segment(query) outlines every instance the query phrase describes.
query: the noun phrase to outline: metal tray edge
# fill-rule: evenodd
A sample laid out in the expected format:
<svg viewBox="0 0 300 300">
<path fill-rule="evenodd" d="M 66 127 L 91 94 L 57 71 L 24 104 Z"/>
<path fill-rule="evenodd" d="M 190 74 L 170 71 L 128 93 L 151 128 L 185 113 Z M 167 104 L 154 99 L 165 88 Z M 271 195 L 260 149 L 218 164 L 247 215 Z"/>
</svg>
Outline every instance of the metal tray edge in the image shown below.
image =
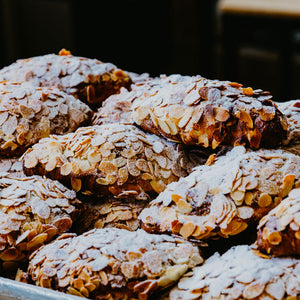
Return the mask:
<svg viewBox="0 0 300 300">
<path fill-rule="evenodd" d="M 14 299 L 29 300 L 56 300 L 58 299 L 63 300 L 78 300 L 83 298 L 71 295 L 70 295 L 49 289 L 36 286 L 29 284 L 23 283 L 8 279 L 0 277 L 0 300 L 4 300 L 8 299 L 10 300 Z"/>
</svg>

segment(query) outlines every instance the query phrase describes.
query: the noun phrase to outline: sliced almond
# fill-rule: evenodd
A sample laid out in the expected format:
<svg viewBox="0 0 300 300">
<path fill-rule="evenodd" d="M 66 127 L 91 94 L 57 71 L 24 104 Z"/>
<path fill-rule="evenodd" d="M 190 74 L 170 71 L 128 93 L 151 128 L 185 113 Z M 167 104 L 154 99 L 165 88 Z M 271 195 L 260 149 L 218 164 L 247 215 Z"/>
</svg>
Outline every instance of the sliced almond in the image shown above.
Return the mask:
<svg viewBox="0 0 300 300">
<path fill-rule="evenodd" d="M 263 207 L 267 207 L 269 206 L 273 203 L 272 198 L 269 194 L 263 193 L 262 193 L 259 198 L 258 200 L 258 204 L 259 206 L 265 208 Z"/>
<path fill-rule="evenodd" d="M 281 234 L 279 232 L 275 231 L 276 232 L 271 232 L 268 236 L 268 238 L 267 238 L 270 244 L 275 245 L 279 245 L 281 243 L 282 239 Z"/>
<path fill-rule="evenodd" d="M 81 190 L 82 184 L 82 183 L 81 179 L 75 178 L 71 178 L 71 185 L 73 189 L 77 192 Z"/>
</svg>

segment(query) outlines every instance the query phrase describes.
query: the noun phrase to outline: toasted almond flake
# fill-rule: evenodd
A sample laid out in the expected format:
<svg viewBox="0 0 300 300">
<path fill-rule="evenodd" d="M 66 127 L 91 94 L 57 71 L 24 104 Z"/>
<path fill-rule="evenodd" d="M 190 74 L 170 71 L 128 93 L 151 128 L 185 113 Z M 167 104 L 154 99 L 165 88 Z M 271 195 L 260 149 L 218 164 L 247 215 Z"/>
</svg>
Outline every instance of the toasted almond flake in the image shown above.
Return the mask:
<svg viewBox="0 0 300 300">
<path fill-rule="evenodd" d="M 151 180 L 150 182 L 151 186 L 155 192 L 159 194 L 165 190 L 166 186 L 162 180 L 156 181 L 158 180 Z"/>
<path fill-rule="evenodd" d="M 163 120 L 159 118 L 157 119 L 159 127 L 167 134 L 171 134 L 171 132 L 169 126 L 168 127 L 167 122 L 163 121 Z"/>
<path fill-rule="evenodd" d="M 166 120 L 166 124 L 168 127 L 170 131 L 170 134 L 175 135 L 177 135 L 178 131 L 178 129 L 176 125 L 171 120 L 167 119 Z"/>
<path fill-rule="evenodd" d="M 269 194 L 263 193 L 262 193 L 259 198 L 258 200 L 258 204 L 259 206 L 265 208 L 263 207 L 267 207 L 269 206 L 273 203 L 272 198 Z"/>
<path fill-rule="evenodd" d="M 136 160 L 132 159 L 128 159 L 127 161 L 127 165 L 128 171 L 130 175 L 135 176 L 135 177 L 140 175 L 140 171 L 136 166 Z"/>
<path fill-rule="evenodd" d="M 109 181 L 105 178 L 97 178 L 96 181 L 98 184 L 103 185 L 109 185 Z"/>
<path fill-rule="evenodd" d="M 22 105 L 20 105 L 19 108 L 21 115 L 26 119 L 30 119 L 34 117 L 35 113 L 33 109 L 29 107 Z"/>
<path fill-rule="evenodd" d="M 124 149 L 121 153 L 121 155 L 125 158 L 129 159 L 135 156 L 136 155 L 136 151 L 132 150 L 134 149 L 128 148 L 130 149 Z"/>
<path fill-rule="evenodd" d="M 243 207 L 238 207 L 237 210 L 237 214 L 240 218 L 245 219 L 249 219 L 253 216 L 254 212 L 254 209 L 252 207 L 242 206 Z"/>
<path fill-rule="evenodd" d="M 51 157 L 48 161 L 46 165 L 45 164 L 45 169 L 48 173 L 49 172 L 55 169 L 57 165 L 57 162 L 56 157 Z"/>
<path fill-rule="evenodd" d="M 242 202 L 245 196 L 245 193 L 241 191 L 237 190 L 236 191 L 230 192 L 230 196 L 235 202 L 242 203 L 241 200 Z"/>
<path fill-rule="evenodd" d="M 267 238 L 269 242 L 273 245 L 279 245 L 281 243 L 282 239 L 281 234 L 278 232 L 271 232 L 270 234 L 269 232 L 268 238 Z"/>
<path fill-rule="evenodd" d="M 71 185 L 73 189 L 77 192 L 81 190 L 82 184 L 82 183 L 81 179 L 75 178 L 71 178 Z"/>
<path fill-rule="evenodd" d="M 0 254 L 0 260 L 5 261 L 12 261 L 16 259 L 17 259 L 17 258 L 19 254 L 16 248 L 10 248 L 5 250 L 1 253 Z"/>
<path fill-rule="evenodd" d="M 214 163 L 216 158 L 216 154 L 211 154 L 207 160 L 205 164 L 209 166 L 210 166 Z"/>
<path fill-rule="evenodd" d="M 99 170 L 101 171 L 105 174 L 117 174 L 118 170 L 118 169 L 113 163 L 105 161 L 102 161 L 99 166 Z"/>
<path fill-rule="evenodd" d="M 123 167 L 118 170 L 118 179 L 117 183 L 118 185 L 122 185 L 125 184 L 128 179 L 129 176 L 127 167 Z"/>
<path fill-rule="evenodd" d="M 273 120 L 275 116 L 276 112 L 274 107 L 270 106 L 265 106 L 259 111 L 259 115 L 261 119 L 261 120 L 267 122 Z"/>
<path fill-rule="evenodd" d="M 158 141 L 156 141 L 153 145 L 153 147 L 152 148 L 155 153 L 160 154 L 164 149 L 164 144 Z M 154 153 L 149 152 L 151 153 L 148 153 L 149 157 L 152 158 L 153 154 Z M 151 150 L 150 148 L 148 151 Z M 147 153 L 146 154 L 147 156 Z"/>
<path fill-rule="evenodd" d="M 138 169 L 144 172 L 148 173 L 150 171 L 147 161 L 144 159 L 139 159 L 136 161 L 136 165 Z"/>
<path fill-rule="evenodd" d="M 228 120 L 230 116 L 229 112 L 225 109 L 221 107 L 215 107 L 214 110 L 214 116 L 216 120 L 222 122 L 226 122 Z"/>
<path fill-rule="evenodd" d="M 13 151 L 19 146 L 17 144 L 10 140 L 6 142 L 0 147 L 3 149 L 11 148 L 12 152 Z"/>
<path fill-rule="evenodd" d="M 0 126 L 7 120 L 8 116 L 8 112 L 6 110 L 5 112 L 1 112 L 0 115 Z"/>
<path fill-rule="evenodd" d="M 252 96 L 253 94 L 253 89 L 250 87 L 246 88 L 242 88 L 243 94 L 247 96 Z"/>
<path fill-rule="evenodd" d="M 25 168 L 29 168 L 27 169 L 33 168 L 38 164 L 38 160 L 35 155 L 34 153 L 29 153 L 29 154 L 25 156 L 24 163 Z"/>
<path fill-rule="evenodd" d="M 190 213 L 193 209 L 193 208 L 189 203 L 182 199 L 181 199 L 177 201 L 176 205 L 177 205 L 176 209 L 182 213 Z"/>
<path fill-rule="evenodd" d="M 67 162 L 65 163 L 60 167 L 60 171 L 61 175 L 66 176 L 70 174 L 72 170 L 72 166 L 71 163 Z"/>
<path fill-rule="evenodd" d="M 282 197 L 286 197 L 292 189 L 294 184 L 295 179 L 295 175 L 294 174 L 290 174 L 290 175 L 285 176 L 283 180 L 282 189 Z"/>
<path fill-rule="evenodd" d="M 100 153 L 96 152 L 91 152 L 93 153 L 89 153 L 88 156 L 88 160 L 92 163 L 96 163 L 100 162 L 102 157 Z"/>
<path fill-rule="evenodd" d="M 31 240 L 27 243 L 27 246 L 28 250 L 31 249 L 35 248 L 41 245 L 46 241 L 48 237 L 47 233 L 42 233 L 36 236 Z"/>
<path fill-rule="evenodd" d="M 126 158 L 122 157 L 116 157 L 118 158 L 114 159 L 114 162 L 113 162 L 116 167 L 119 168 L 124 166 L 128 163 L 127 162 Z"/>
<path fill-rule="evenodd" d="M 295 236 L 297 240 L 300 240 L 300 231 L 296 231 L 298 232 L 295 232 Z"/>
<path fill-rule="evenodd" d="M 178 125 L 179 128 L 184 128 L 187 124 L 192 116 L 193 110 L 193 109 L 194 108 L 191 107 L 187 108 L 184 115 L 179 122 Z"/>
<path fill-rule="evenodd" d="M 183 237 L 187 239 L 194 231 L 195 229 L 195 225 L 191 222 L 186 222 L 188 223 L 184 223 L 181 228 L 179 232 L 179 234 L 183 236 Z"/>
<path fill-rule="evenodd" d="M 265 289 L 267 293 L 276 299 L 283 299 L 284 297 L 285 292 L 285 288 L 284 284 L 280 281 L 279 282 L 269 283 L 266 287 Z"/>
<path fill-rule="evenodd" d="M 251 284 L 247 286 L 246 286 L 243 292 L 243 297 L 244 295 L 245 299 L 253 299 L 257 297 L 262 294 L 263 290 L 264 290 L 265 284 L 257 282 L 255 282 Z"/>
</svg>

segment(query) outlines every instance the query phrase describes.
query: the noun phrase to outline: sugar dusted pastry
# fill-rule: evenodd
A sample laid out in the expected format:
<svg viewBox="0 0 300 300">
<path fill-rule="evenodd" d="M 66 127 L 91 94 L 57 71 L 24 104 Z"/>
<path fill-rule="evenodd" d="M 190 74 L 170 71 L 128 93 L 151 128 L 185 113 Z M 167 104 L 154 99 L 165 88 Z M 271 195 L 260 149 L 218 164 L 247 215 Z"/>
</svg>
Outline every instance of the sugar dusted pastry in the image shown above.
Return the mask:
<svg viewBox="0 0 300 300">
<path fill-rule="evenodd" d="M 231 248 L 231 249 L 221 256 L 217 253 L 208 259 L 202 266 L 194 268 L 191 272 L 187 273 L 170 292 L 168 299 L 173 300 L 182 300 L 201 299 L 205 300 L 216 299 L 249 299 L 262 300 L 297 299 L 300 293 L 300 263 L 299 259 L 289 258 L 272 258 L 258 254 L 248 246 L 242 245 Z"/>
<path fill-rule="evenodd" d="M 299 255 L 300 253 L 300 188 L 294 189 L 290 192 L 288 197 L 283 200 L 277 207 L 272 210 L 264 217 L 260 221 L 258 228 L 257 244 L 259 251 L 276 256 Z"/>
<path fill-rule="evenodd" d="M 42 245 L 50 241 L 56 236 L 65 232 L 70 229 L 73 221 L 80 209 L 80 202 L 76 199 L 76 195 L 74 191 L 68 189 L 58 182 L 38 176 L 27 177 L 23 178 L 11 178 L 2 174 L 0 178 L 0 273 L 17 267 L 19 263 L 29 258 L 28 254 Z"/>
<path fill-rule="evenodd" d="M 209 80 L 199 76 L 190 77 L 188 76 L 172 75 L 164 78 L 160 86 L 154 86 L 147 95 L 134 99 L 132 118 L 144 130 L 161 135 L 171 140 L 199 146 L 216 148 L 220 145 L 229 145 L 233 146 L 244 145 L 254 148 L 265 147 L 269 148 L 277 145 L 287 136 L 287 124 L 285 118 L 270 99 L 269 93 L 261 90 L 254 90 L 250 88 L 242 88 L 241 84 L 225 81 Z"/>
<path fill-rule="evenodd" d="M 11 157 L 20 155 L 29 147 L 38 141 L 42 138 L 47 137 L 51 134 L 61 134 L 71 132 L 75 130 L 79 127 L 89 123 L 92 113 L 88 106 L 71 96 L 66 94 L 55 88 L 39 87 L 35 87 L 28 83 L 17 83 L 4 81 L 0 83 L 0 156 L 4 156 Z"/>
<path fill-rule="evenodd" d="M 62 136 L 53 136 L 42 140 L 27 151 L 23 159 L 24 163 L 25 173 L 29 175 L 34 174 L 45 175 L 69 184 L 77 191 L 81 191 L 86 194 L 111 195 L 121 198 L 132 197 L 143 200 L 147 200 L 149 195 L 155 195 L 163 191 L 168 184 L 187 174 L 193 165 L 186 156 L 180 145 L 169 142 L 154 135 L 146 134 L 135 126 L 116 123 L 104 125 L 79 128 L 76 132 Z"/>
<path fill-rule="evenodd" d="M 35 87 L 45 86 L 50 87 L 54 86 L 65 92 L 74 96 L 87 104 L 92 108 L 96 108 L 100 106 L 103 100 L 113 94 L 118 93 L 121 87 L 129 87 L 131 81 L 128 74 L 111 63 L 104 63 L 96 59 L 90 59 L 82 57 L 73 56 L 70 52 L 63 49 L 58 55 L 51 54 L 18 60 L 18 61 L 0 70 L 0 80 L 9 80 L 21 82 L 26 81 L 30 81 Z"/>
<path fill-rule="evenodd" d="M 290 191 L 294 187 L 299 186 L 300 176 L 300 157 L 281 150 L 269 150 L 247 151 L 242 145 L 215 160 L 213 155 L 208 161 L 208 165 L 198 167 L 188 176 L 168 185 L 166 189 L 144 209 L 139 216 L 143 228 L 149 232 L 162 233 L 173 233 L 188 239 L 201 239 L 210 238 L 217 235 L 224 237 L 237 234 L 246 229 L 249 223 L 256 223 L 280 202 Z"/>
<path fill-rule="evenodd" d="M 40 286 L 49 288 L 75 295 L 95 299 L 145 299 L 154 292 L 161 290 L 177 281 L 188 269 L 200 264 L 202 260 L 198 248 L 189 243 L 179 239 L 165 235 L 152 235 L 140 230 L 132 232 L 127 230 L 112 228 L 92 230 L 80 236 L 72 236 L 68 234 L 60 237 L 52 243 L 39 249 L 31 258 L 27 274 L 29 280 Z"/>
</svg>

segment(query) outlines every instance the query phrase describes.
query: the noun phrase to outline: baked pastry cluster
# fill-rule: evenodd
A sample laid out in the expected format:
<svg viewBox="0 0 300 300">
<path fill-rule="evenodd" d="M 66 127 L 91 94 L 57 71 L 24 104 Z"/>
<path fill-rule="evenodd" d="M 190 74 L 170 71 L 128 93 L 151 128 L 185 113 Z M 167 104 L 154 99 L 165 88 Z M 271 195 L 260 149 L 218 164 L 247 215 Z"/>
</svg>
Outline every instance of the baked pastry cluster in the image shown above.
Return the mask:
<svg viewBox="0 0 300 300">
<path fill-rule="evenodd" d="M 20 82 L 29 81 L 34 87 L 55 87 L 66 93 L 74 96 L 87 104 L 94 109 L 100 106 L 102 101 L 112 94 L 118 93 L 121 87 L 129 88 L 131 81 L 128 74 L 111 63 L 104 63 L 98 60 L 74 56 L 68 51 L 62 49 L 58 55 L 52 54 L 19 60 L 11 65 L 0 70 L 0 81 L 4 80 Z"/>
<path fill-rule="evenodd" d="M 216 148 L 220 145 L 246 145 L 252 148 L 267 147 L 273 147 L 277 145 L 286 137 L 287 131 L 286 120 L 271 99 L 270 93 L 259 90 L 254 90 L 250 88 L 244 88 L 238 83 L 214 80 L 209 80 L 199 76 L 190 77 L 188 76 L 172 75 L 168 77 L 162 77 L 160 86 L 150 87 L 146 94 L 134 100 L 132 117 L 134 121 L 146 131 L 161 135 L 171 140 L 204 147 Z"/>
<path fill-rule="evenodd" d="M 258 232 L 257 245 L 259 250 L 268 254 L 271 254 L 275 256 L 300 255 L 300 188 L 294 189 L 290 192 L 288 197 L 283 200 L 278 206 L 268 213 L 265 217 L 261 219 L 258 228 Z"/>
<path fill-rule="evenodd" d="M 176 181 L 192 169 L 193 163 L 189 161 L 184 151 L 180 150 L 180 146 L 153 135 L 146 134 L 135 126 L 123 124 L 114 123 L 100 126 L 83 127 L 68 135 L 54 136 L 42 140 L 27 151 L 23 157 L 25 174 L 30 175 L 34 174 L 45 175 L 71 185 L 74 190 L 87 194 L 108 195 L 112 195 L 119 198 L 132 196 L 138 199 L 146 200 L 150 195 L 157 194 L 163 191 L 169 183 Z"/>
<path fill-rule="evenodd" d="M 32 255 L 28 269 L 28 273 L 31 279 L 43 287 L 53 288 L 73 295 L 103 299 L 131 299 L 135 297 L 146 299 L 148 295 L 160 290 L 176 281 L 189 269 L 202 262 L 198 248 L 190 243 L 165 235 L 152 235 L 140 230 L 132 232 L 123 229 L 109 228 L 107 229 L 95 229 L 77 237 L 69 234 L 62 235 L 54 242 L 42 248 L 36 253 Z"/>
<path fill-rule="evenodd" d="M 225 156 L 221 156 L 214 161 L 209 161 L 209 165 L 199 166 L 188 176 L 170 185 L 154 200 L 142 212 L 139 217 L 145 230 L 158 233 L 167 232 L 181 236 L 185 238 L 200 239 L 210 238 L 218 234 L 223 237 L 237 234 L 245 230 L 249 223 L 257 222 L 273 208 L 277 206 L 283 198 L 287 196 L 293 187 L 300 185 L 300 157 L 288 152 L 280 150 L 266 150 L 248 151 L 241 145 L 228 152 Z"/>
<path fill-rule="evenodd" d="M 195 268 L 181 279 L 176 287 L 171 290 L 168 299 L 172 300 L 183 299 L 254 299 L 258 300 L 267 299 L 296 299 L 300 292 L 300 287 L 299 283 L 300 279 L 299 273 L 300 267 L 300 263 L 299 259 L 293 258 L 275 258 L 265 257 L 254 251 L 249 246 L 241 245 L 229 249 L 226 253 L 221 256 L 218 253 L 209 258 L 202 266 Z"/>
<path fill-rule="evenodd" d="M 59 182 L 37 176 L 22 178 L 12 178 L 1 174 L 0 179 L 0 271 L 5 272 L 18 267 L 18 264 L 28 259 L 29 254 L 44 244 L 52 240 L 57 236 L 67 231 L 71 228 L 74 219 L 79 212 L 78 208 L 80 203 L 76 198 L 76 193 L 68 189 Z"/>
<path fill-rule="evenodd" d="M 198 76 L 165 75 L 155 78 L 123 71 L 112 64 L 75 56 L 63 49 L 59 55 L 51 54 L 18 61 L 0 71 L 0 111 L 0 274 L 24 282 L 74 295 L 95 299 L 294 299 L 300 294 L 299 260 L 300 248 L 300 183 L 299 100 L 294 100 L 284 103 L 274 103 L 269 92 L 253 89 L 234 82 L 211 80 Z"/>
<path fill-rule="evenodd" d="M 55 88 L 47 88 L 33 87 L 30 83 L 22 82 L 14 82 L 2 81 L 0 85 L 0 155 L 10 157 L 13 155 L 20 155 L 29 147 L 37 142 L 42 138 L 47 137 L 51 134 L 61 134 L 71 132 L 82 126 L 87 125 L 91 118 L 92 112 L 87 105 L 76 99 L 72 96 L 66 94 Z"/>
</svg>

